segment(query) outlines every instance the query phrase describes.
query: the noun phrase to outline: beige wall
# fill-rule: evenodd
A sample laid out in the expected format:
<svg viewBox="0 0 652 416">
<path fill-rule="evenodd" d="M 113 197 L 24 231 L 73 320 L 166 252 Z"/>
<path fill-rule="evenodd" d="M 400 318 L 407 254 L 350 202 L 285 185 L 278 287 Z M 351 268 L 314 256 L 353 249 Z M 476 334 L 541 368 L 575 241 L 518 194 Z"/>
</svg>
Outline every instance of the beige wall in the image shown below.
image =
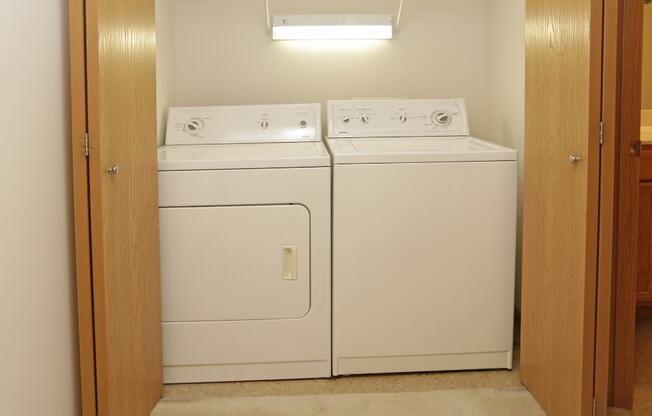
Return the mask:
<svg viewBox="0 0 652 416">
<path fill-rule="evenodd" d="M 0 188 L 2 192 L 0 217 L 0 415 L 25 416 L 73 416 L 79 414 L 76 325 L 73 284 L 70 169 L 68 125 L 68 98 L 66 0 L 40 0 L 36 1 L 5 1 L 0 3 L 0 98 Z"/>
<path fill-rule="evenodd" d="M 158 26 L 160 103 L 166 102 L 170 105 L 202 105 L 315 102 L 356 97 L 407 97 L 411 98 L 456 97 L 466 98 L 471 118 L 472 133 L 481 136 L 488 135 L 489 81 L 488 0 L 445 1 L 417 0 L 406 1 L 398 39 L 391 41 L 361 42 L 350 48 L 335 47 L 329 43 L 272 42 L 267 35 L 263 0 L 158 0 L 159 16 Z M 379 13 L 396 14 L 398 0 L 322 0 L 307 2 L 295 0 L 271 0 L 271 13 Z"/>
<path fill-rule="evenodd" d="M 519 159 L 523 161 L 524 139 L 525 95 L 525 0 L 491 0 L 489 25 L 490 40 L 489 115 L 488 138 L 493 141 L 519 150 Z M 520 279 L 517 283 L 517 303 L 520 307 L 521 238 L 522 234 L 521 219 L 521 192 L 519 192 L 519 205 L 518 214 L 519 220 L 517 250 L 517 275 Z M 523 163 L 519 167 L 519 190 L 521 186 L 523 175 Z"/>
<path fill-rule="evenodd" d="M 643 93 L 642 108 L 648 110 L 652 110 L 652 3 L 645 5 L 644 41 L 643 62 Z"/>
</svg>

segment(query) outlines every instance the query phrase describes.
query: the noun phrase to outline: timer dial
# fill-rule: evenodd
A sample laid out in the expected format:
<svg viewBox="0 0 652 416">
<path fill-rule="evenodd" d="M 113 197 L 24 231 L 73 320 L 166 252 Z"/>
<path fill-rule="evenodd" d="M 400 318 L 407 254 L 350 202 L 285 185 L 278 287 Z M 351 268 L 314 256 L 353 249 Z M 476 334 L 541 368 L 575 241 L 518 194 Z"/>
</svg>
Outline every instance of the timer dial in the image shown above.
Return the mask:
<svg viewBox="0 0 652 416">
<path fill-rule="evenodd" d="M 196 136 L 204 129 L 205 125 L 204 121 L 202 119 L 198 118 L 192 118 L 184 125 L 183 130 L 187 133 L 192 136 Z"/>
<path fill-rule="evenodd" d="M 440 126 L 449 126 L 452 122 L 452 116 L 449 112 L 441 111 L 437 111 L 432 114 L 432 121 L 436 124 Z"/>
</svg>

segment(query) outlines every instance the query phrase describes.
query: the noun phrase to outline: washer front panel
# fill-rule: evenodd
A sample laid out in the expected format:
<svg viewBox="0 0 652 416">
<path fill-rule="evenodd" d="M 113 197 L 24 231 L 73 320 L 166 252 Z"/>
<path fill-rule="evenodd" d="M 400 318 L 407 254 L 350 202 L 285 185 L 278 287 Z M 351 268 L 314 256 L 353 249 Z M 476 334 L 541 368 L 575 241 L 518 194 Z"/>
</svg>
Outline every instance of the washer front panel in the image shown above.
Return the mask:
<svg viewBox="0 0 652 416">
<path fill-rule="evenodd" d="M 387 137 L 468 136 L 469 130 L 465 103 L 464 99 L 432 100 L 362 100 L 328 101 L 328 138 Z"/>
</svg>

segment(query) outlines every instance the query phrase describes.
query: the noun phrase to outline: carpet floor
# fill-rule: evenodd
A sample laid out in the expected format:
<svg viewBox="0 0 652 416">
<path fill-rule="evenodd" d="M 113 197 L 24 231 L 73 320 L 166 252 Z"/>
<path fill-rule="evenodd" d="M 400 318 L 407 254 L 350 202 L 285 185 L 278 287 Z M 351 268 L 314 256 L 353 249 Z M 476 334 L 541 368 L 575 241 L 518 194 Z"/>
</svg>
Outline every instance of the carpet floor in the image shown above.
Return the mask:
<svg viewBox="0 0 652 416">
<path fill-rule="evenodd" d="M 533 398 L 519 382 L 518 366 L 513 371 L 501 370 L 357 376 L 328 379 L 174 385 L 165 386 L 164 398 L 158 404 L 151 416 L 332 416 L 399 416 L 546 416 Z"/>
<path fill-rule="evenodd" d="M 634 416 L 648 416 L 652 415 L 652 319 L 637 320 L 636 341 L 636 378 L 634 396 Z"/>
<path fill-rule="evenodd" d="M 194 400 L 186 402 L 161 400 L 151 416 L 336 416 L 509 416 L 546 416 L 531 395 L 523 388 L 514 389 L 480 389 L 448 390 L 408 393 L 367 393 L 283 396 L 247 397 L 228 397 L 217 399 Z"/>
</svg>

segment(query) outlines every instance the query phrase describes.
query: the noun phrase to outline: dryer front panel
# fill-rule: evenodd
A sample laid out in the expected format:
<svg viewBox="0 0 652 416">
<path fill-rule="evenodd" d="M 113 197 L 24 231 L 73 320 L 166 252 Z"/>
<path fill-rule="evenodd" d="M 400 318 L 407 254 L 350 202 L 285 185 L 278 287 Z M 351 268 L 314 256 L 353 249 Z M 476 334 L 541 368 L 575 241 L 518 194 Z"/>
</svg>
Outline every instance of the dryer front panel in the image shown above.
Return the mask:
<svg viewBox="0 0 652 416">
<path fill-rule="evenodd" d="M 310 213 L 303 205 L 263 205 L 259 206 L 237 206 L 160 208 L 162 290 L 163 322 L 190 322 L 259 320 L 301 318 L 310 311 Z"/>
</svg>

